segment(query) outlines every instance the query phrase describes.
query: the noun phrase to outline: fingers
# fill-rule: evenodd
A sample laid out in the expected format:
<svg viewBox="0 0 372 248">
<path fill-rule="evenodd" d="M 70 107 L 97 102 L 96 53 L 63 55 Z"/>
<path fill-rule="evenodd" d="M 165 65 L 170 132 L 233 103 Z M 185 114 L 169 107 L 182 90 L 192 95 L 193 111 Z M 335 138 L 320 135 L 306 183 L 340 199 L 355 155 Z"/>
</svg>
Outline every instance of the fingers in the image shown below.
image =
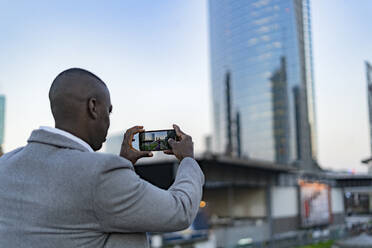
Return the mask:
<svg viewBox="0 0 372 248">
<path fill-rule="evenodd" d="M 182 132 L 178 125 L 174 124 L 173 123 L 173 128 L 174 128 L 176 133 L 179 138 L 180 136 L 182 140 L 186 135 L 186 134 Z"/>
<path fill-rule="evenodd" d="M 173 150 L 174 148 L 175 147 L 177 143 L 174 139 L 170 138 L 168 139 L 168 143 Z M 164 150 L 163 153 L 166 154 L 170 155 L 174 155 L 173 151 L 171 150 Z"/>
<path fill-rule="evenodd" d="M 173 147 L 176 142 L 174 139 L 170 138 L 168 140 L 168 144 L 169 144 L 172 149 Z"/>
<path fill-rule="evenodd" d="M 137 133 L 146 131 L 143 128 L 143 126 L 135 126 L 127 130 L 124 136 L 124 143 L 125 143 L 131 146 L 133 139 L 134 141 L 133 136 Z"/>
<path fill-rule="evenodd" d="M 170 150 L 164 150 L 163 153 L 169 155 L 174 155 L 174 153 Z"/>
<path fill-rule="evenodd" d="M 153 155 L 153 153 L 152 152 L 142 151 L 140 153 L 139 151 L 140 158 L 145 157 L 152 157 Z"/>
<path fill-rule="evenodd" d="M 133 135 L 137 133 L 145 131 L 143 128 L 143 126 L 135 126 L 131 128 L 126 131 Z"/>
</svg>

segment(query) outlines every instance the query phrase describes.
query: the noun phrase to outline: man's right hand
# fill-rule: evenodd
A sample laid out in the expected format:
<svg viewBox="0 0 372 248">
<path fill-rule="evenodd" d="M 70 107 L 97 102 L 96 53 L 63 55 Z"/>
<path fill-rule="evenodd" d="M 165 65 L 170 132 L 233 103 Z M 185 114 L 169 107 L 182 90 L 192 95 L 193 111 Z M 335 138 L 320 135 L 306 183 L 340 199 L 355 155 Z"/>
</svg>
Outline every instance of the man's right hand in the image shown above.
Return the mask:
<svg viewBox="0 0 372 248">
<path fill-rule="evenodd" d="M 152 152 L 144 151 L 139 151 L 133 148 L 132 144 L 134 135 L 140 132 L 144 132 L 143 126 L 134 126 L 126 131 L 121 147 L 120 156 L 125 158 L 131 161 L 133 165 L 135 164 L 137 160 L 143 157 L 151 157 L 153 156 Z"/>
<path fill-rule="evenodd" d="M 167 150 L 163 152 L 166 154 L 174 154 L 181 162 L 184 158 L 189 157 L 194 158 L 194 151 L 192 137 L 182 132 L 178 126 L 174 124 L 173 127 L 175 130 L 176 134 L 178 137 L 179 141 L 176 141 L 172 139 L 169 139 L 168 142 L 172 149 L 173 150 Z"/>
</svg>

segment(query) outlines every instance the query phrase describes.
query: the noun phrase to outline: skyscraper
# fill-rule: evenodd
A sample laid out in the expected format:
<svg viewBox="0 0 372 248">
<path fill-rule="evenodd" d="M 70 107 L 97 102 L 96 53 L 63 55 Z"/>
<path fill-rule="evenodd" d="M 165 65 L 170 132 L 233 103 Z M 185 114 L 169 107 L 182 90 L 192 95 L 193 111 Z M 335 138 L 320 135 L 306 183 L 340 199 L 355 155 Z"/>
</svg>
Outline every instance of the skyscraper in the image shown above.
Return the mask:
<svg viewBox="0 0 372 248">
<path fill-rule="evenodd" d="M 0 95 L 0 151 L 4 140 L 4 131 L 5 113 L 5 97 L 4 95 Z"/>
<path fill-rule="evenodd" d="M 312 67 L 311 30 L 309 0 L 209 0 L 209 7 L 210 43 L 213 119 L 214 128 L 213 137 L 213 150 L 218 153 L 223 153 L 230 156 L 239 156 L 288 164 L 296 161 L 311 162 L 316 158 L 316 139 Z"/>
<path fill-rule="evenodd" d="M 369 118 L 370 126 L 369 124 L 370 132 L 370 142 L 371 148 L 370 146 L 371 152 L 371 156 L 372 154 L 372 65 L 370 64 L 366 61 L 365 63 L 366 67 L 366 74 L 367 84 L 368 100 L 369 114 Z"/>
</svg>

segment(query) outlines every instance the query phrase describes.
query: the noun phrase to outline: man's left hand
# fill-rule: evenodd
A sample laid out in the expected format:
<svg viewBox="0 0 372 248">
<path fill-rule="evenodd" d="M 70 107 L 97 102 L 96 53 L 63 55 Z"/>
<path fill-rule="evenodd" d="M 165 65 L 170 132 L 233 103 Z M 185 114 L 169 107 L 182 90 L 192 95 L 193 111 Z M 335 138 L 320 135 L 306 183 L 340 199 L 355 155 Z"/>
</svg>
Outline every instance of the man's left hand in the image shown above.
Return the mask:
<svg viewBox="0 0 372 248">
<path fill-rule="evenodd" d="M 141 132 L 144 132 L 143 126 L 134 126 L 126 131 L 121 147 L 120 156 L 125 158 L 131 161 L 133 165 L 137 162 L 137 160 L 143 157 L 151 157 L 154 155 L 150 152 L 146 151 L 139 151 L 133 148 L 132 143 L 134 135 Z"/>
</svg>

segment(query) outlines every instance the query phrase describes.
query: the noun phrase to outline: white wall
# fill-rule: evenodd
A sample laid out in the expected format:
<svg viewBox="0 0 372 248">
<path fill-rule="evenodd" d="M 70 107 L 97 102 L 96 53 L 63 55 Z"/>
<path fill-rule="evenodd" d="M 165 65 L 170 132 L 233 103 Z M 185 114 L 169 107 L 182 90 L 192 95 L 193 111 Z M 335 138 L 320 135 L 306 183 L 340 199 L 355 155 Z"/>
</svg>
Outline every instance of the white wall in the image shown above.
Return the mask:
<svg viewBox="0 0 372 248">
<path fill-rule="evenodd" d="M 206 201 L 207 205 L 207 211 L 208 211 L 210 215 L 215 215 L 221 217 L 226 217 L 230 216 L 229 203 L 228 195 L 228 191 L 225 187 L 225 189 L 213 189 L 205 190 L 203 193 L 203 200 Z"/>
<path fill-rule="evenodd" d="M 233 212 L 235 217 L 266 217 L 266 206 L 265 193 L 266 193 L 264 189 L 236 189 L 234 193 L 234 201 Z"/>
<path fill-rule="evenodd" d="M 331 188 L 331 203 L 332 213 L 343 213 L 344 211 L 344 198 L 342 189 L 338 188 Z"/>
<path fill-rule="evenodd" d="M 271 197 L 272 207 L 272 215 L 274 218 L 289 217 L 297 216 L 299 212 L 298 209 L 298 198 L 297 187 L 272 187 Z"/>
<path fill-rule="evenodd" d="M 232 199 L 231 206 L 229 206 L 229 193 L 228 189 L 222 189 L 208 190 L 204 191 L 203 196 L 203 200 L 207 202 L 207 211 L 212 215 L 216 215 L 222 217 L 228 217 L 231 213 L 234 217 L 241 218 L 260 218 L 266 216 L 266 207 L 265 190 L 260 188 L 254 189 L 242 188 L 240 189 L 234 189 L 232 196 L 231 194 Z"/>
</svg>

